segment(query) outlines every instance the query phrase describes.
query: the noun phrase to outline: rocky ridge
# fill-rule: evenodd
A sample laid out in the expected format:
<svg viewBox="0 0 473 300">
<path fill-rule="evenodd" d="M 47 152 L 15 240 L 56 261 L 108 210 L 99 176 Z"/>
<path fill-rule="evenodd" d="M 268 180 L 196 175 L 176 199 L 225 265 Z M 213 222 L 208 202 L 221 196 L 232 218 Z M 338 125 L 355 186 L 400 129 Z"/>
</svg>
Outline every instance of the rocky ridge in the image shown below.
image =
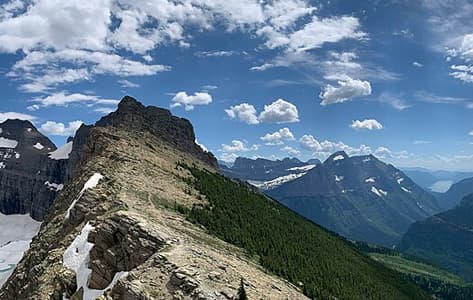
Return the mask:
<svg viewBox="0 0 473 300">
<path fill-rule="evenodd" d="M 233 299 L 243 277 L 249 298 L 274 299 L 305 299 L 298 289 L 280 278 L 270 275 L 248 258 L 237 248 L 207 234 L 200 228 L 186 221 L 185 217 L 176 211 L 176 207 L 190 207 L 195 203 L 202 203 L 206 200 L 182 179 L 191 176 L 189 172 L 177 166 L 180 161 L 216 172 L 216 161 L 212 154 L 202 151 L 196 143 L 190 122 L 171 116 L 167 110 L 145 107 L 130 97 L 125 97 L 120 104 L 118 111 L 101 120 L 94 126 L 82 126 L 73 141 L 73 148 L 65 176 L 70 179 L 46 217 L 39 234 L 33 241 L 29 250 L 0 292 L 0 299 L 85 299 L 92 289 L 105 289 L 101 299 Z M 93 227 L 85 241 L 93 248 L 83 257 L 91 263 L 84 265 L 90 274 L 89 285 L 78 286 L 82 275 L 66 267 L 65 251 L 81 236 L 87 223 Z M 101 178 L 94 187 L 85 189 L 93 174 L 101 174 Z M 82 250 L 77 249 L 76 254 L 80 255 Z"/>
</svg>

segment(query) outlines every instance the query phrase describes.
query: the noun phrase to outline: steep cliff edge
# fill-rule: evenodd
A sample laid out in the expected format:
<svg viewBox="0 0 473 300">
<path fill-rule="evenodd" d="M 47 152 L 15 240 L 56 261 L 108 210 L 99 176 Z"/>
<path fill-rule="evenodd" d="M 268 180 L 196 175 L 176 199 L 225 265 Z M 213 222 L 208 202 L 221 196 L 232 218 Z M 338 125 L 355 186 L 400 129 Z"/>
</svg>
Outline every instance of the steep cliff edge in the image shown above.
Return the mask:
<svg viewBox="0 0 473 300">
<path fill-rule="evenodd" d="M 93 127 L 83 127 L 82 132 L 87 131 L 87 138 L 79 133 L 73 142 L 77 145 L 81 144 L 77 139 L 83 139 L 80 153 L 70 153 L 80 158 L 75 174 L 55 202 L 38 235 L 33 241 L 30 249 L 0 292 L 0 299 L 62 299 L 63 295 L 72 299 L 84 299 L 97 296 L 114 281 L 113 289 L 101 297 L 111 299 L 184 299 L 184 296 L 199 299 L 227 299 L 236 295 L 241 278 L 245 278 L 247 293 L 251 296 L 261 295 L 267 299 L 306 299 L 297 289 L 285 281 L 270 275 L 237 248 L 209 235 L 191 223 L 175 209 L 178 205 L 187 206 L 204 201 L 194 189 L 181 179 L 191 174 L 176 167 L 179 161 L 215 171 L 216 161 L 211 154 L 204 152 L 192 144 L 195 138 L 191 127 L 184 128 L 188 122 L 172 117 L 170 127 L 165 133 L 151 125 L 159 121 L 164 110 L 150 109 L 159 114 L 145 113 L 149 129 L 140 122 L 135 123 L 127 112 L 129 107 L 137 107 L 142 111 L 134 114 L 143 114 L 143 110 L 150 111 L 130 98 L 124 98 L 117 112 L 111 115 L 111 119 L 103 119 Z M 82 250 L 88 245 L 92 248 L 84 256 L 90 263 L 90 270 L 82 263 L 82 270 L 75 273 L 70 266 L 70 262 L 81 258 Z M 84 189 L 95 173 L 103 176 L 94 187 Z M 91 274 L 89 285 L 81 285 L 84 269 Z M 184 135 L 188 141 L 170 142 L 170 135 Z M 67 258 L 68 249 L 73 251 L 73 259 Z M 122 121 L 118 121 L 119 116 L 125 116 Z"/>
<path fill-rule="evenodd" d="M 93 127 L 82 127 L 74 139 L 70 159 L 76 162 L 74 171 L 68 173 L 71 179 L 54 203 L 31 247 L 10 278 L 0 291 L 0 299 L 156 299 L 235 299 L 242 279 L 249 299 L 308 299 L 303 293 L 313 298 L 366 299 L 427 299 L 421 290 L 399 278 L 400 276 L 358 252 L 346 241 L 295 214 L 272 200 L 218 174 L 215 157 L 196 146 L 193 130 L 188 121 L 173 117 L 164 110 L 143 106 L 127 96 L 119 106 L 118 111 L 101 120 Z M 285 263 L 277 263 L 286 257 Z"/>
<path fill-rule="evenodd" d="M 15 120 L 8 120 L 0 125 L 0 212 L 4 214 L 30 214 L 35 220 L 42 220 L 59 192 L 63 187 L 64 171 L 67 163 L 67 159 L 55 159 L 50 157 L 50 153 L 56 151 L 56 146 L 46 137 L 39 132 L 29 121 Z"/>
</svg>

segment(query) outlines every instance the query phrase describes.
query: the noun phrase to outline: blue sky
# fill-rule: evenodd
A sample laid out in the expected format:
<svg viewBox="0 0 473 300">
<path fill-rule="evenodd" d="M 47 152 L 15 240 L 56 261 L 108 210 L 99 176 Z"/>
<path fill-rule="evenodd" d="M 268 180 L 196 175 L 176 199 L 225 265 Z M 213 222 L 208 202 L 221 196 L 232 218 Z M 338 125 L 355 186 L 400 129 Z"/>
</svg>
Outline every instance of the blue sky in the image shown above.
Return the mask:
<svg viewBox="0 0 473 300">
<path fill-rule="evenodd" d="M 465 0 L 439 1 L 346 1 L 168 0 L 138 1 L 125 0 L 69 1 L 49 0 L 21 1 L 0 1 L 0 69 L 2 97 L 0 119 L 13 118 L 30 119 L 59 146 L 82 122 L 91 123 L 116 107 L 117 101 L 128 94 L 147 104 L 169 108 L 176 115 L 189 119 L 194 125 L 198 141 L 214 153 L 220 159 L 230 161 L 237 156 L 277 158 L 295 156 L 301 159 L 324 158 L 332 152 L 343 149 L 352 155 L 372 153 L 398 166 L 416 166 L 434 169 L 473 170 L 473 97 L 473 5 Z"/>
</svg>

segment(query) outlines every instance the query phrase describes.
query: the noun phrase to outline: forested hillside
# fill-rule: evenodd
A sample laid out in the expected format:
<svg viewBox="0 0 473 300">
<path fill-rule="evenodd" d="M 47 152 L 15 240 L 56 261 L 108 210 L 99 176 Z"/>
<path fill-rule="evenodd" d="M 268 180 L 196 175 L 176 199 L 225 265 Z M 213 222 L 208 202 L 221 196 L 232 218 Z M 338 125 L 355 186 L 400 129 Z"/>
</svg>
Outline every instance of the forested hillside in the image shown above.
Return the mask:
<svg viewBox="0 0 473 300">
<path fill-rule="evenodd" d="M 415 286 L 403 280 L 399 274 L 372 260 L 355 249 L 353 245 L 334 234 L 303 218 L 274 201 L 260 194 L 254 193 L 243 184 L 237 183 L 221 175 L 181 165 L 181 167 L 189 169 L 194 177 L 193 185 L 209 202 L 205 205 L 194 205 L 190 211 L 183 210 L 191 221 L 202 225 L 211 233 L 246 250 L 249 256 L 253 257 L 270 271 L 287 279 L 293 283 L 301 286 L 305 294 L 312 298 L 325 299 L 336 297 L 340 299 L 427 299 L 423 292 Z"/>
</svg>

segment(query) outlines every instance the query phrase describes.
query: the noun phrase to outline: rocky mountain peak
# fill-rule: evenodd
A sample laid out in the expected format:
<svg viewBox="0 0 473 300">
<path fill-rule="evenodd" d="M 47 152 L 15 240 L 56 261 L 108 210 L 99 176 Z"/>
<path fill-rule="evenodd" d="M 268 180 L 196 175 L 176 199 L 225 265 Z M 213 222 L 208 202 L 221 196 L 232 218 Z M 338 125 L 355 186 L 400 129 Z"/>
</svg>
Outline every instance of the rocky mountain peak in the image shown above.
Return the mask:
<svg viewBox="0 0 473 300">
<path fill-rule="evenodd" d="M 409 225 L 416 221 L 436 213 L 439 209 L 435 199 L 412 181 L 401 171 L 390 165 L 385 163 L 370 155 L 349 157 L 345 151 L 338 151 L 327 158 L 323 164 L 311 169 L 303 176 L 287 182 L 268 192 L 270 196 L 310 219 L 350 239 L 361 240 L 389 246 L 399 238 L 407 229 Z"/>
<path fill-rule="evenodd" d="M 53 151 L 57 148 L 52 141 L 48 138 L 39 132 L 36 128 L 30 121 L 24 120 L 13 119 L 9 119 L 4 122 L 0 124 L 0 138 L 3 138 L 5 143 L 4 144 L 0 143 L 0 148 L 6 146 L 29 151 L 32 146 L 38 151 L 46 152 L 47 151 Z M 13 146 L 13 143 L 17 146 L 13 147 L 9 146 L 9 140 Z"/>
<path fill-rule="evenodd" d="M 22 120 L 7 120 L 0 124 L 0 213 L 9 214 L 30 214 L 35 220 L 42 220 L 57 194 L 62 190 L 64 181 L 64 171 L 67 161 L 54 160 L 49 157 L 50 153 L 57 149 L 50 139 L 39 132 L 31 122 Z"/>
<path fill-rule="evenodd" d="M 324 164 L 329 163 L 336 162 L 344 159 L 348 159 L 350 158 L 345 151 L 337 151 L 331 155 L 325 160 Z"/>
<path fill-rule="evenodd" d="M 186 152 L 216 168 L 218 167 L 217 161 L 212 154 L 203 150 L 200 146 L 195 143 L 195 134 L 192 124 L 186 119 L 174 116 L 169 110 L 152 106 L 146 107 L 135 99 L 129 96 L 125 96 L 120 102 L 117 110 L 99 120 L 95 125 L 98 127 L 108 127 L 110 126 L 125 129 L 128 131 L 138 133 L 145 132 L 149 132 L 157 138 L 171 144 L 180 150 Z"/>
</svg>

